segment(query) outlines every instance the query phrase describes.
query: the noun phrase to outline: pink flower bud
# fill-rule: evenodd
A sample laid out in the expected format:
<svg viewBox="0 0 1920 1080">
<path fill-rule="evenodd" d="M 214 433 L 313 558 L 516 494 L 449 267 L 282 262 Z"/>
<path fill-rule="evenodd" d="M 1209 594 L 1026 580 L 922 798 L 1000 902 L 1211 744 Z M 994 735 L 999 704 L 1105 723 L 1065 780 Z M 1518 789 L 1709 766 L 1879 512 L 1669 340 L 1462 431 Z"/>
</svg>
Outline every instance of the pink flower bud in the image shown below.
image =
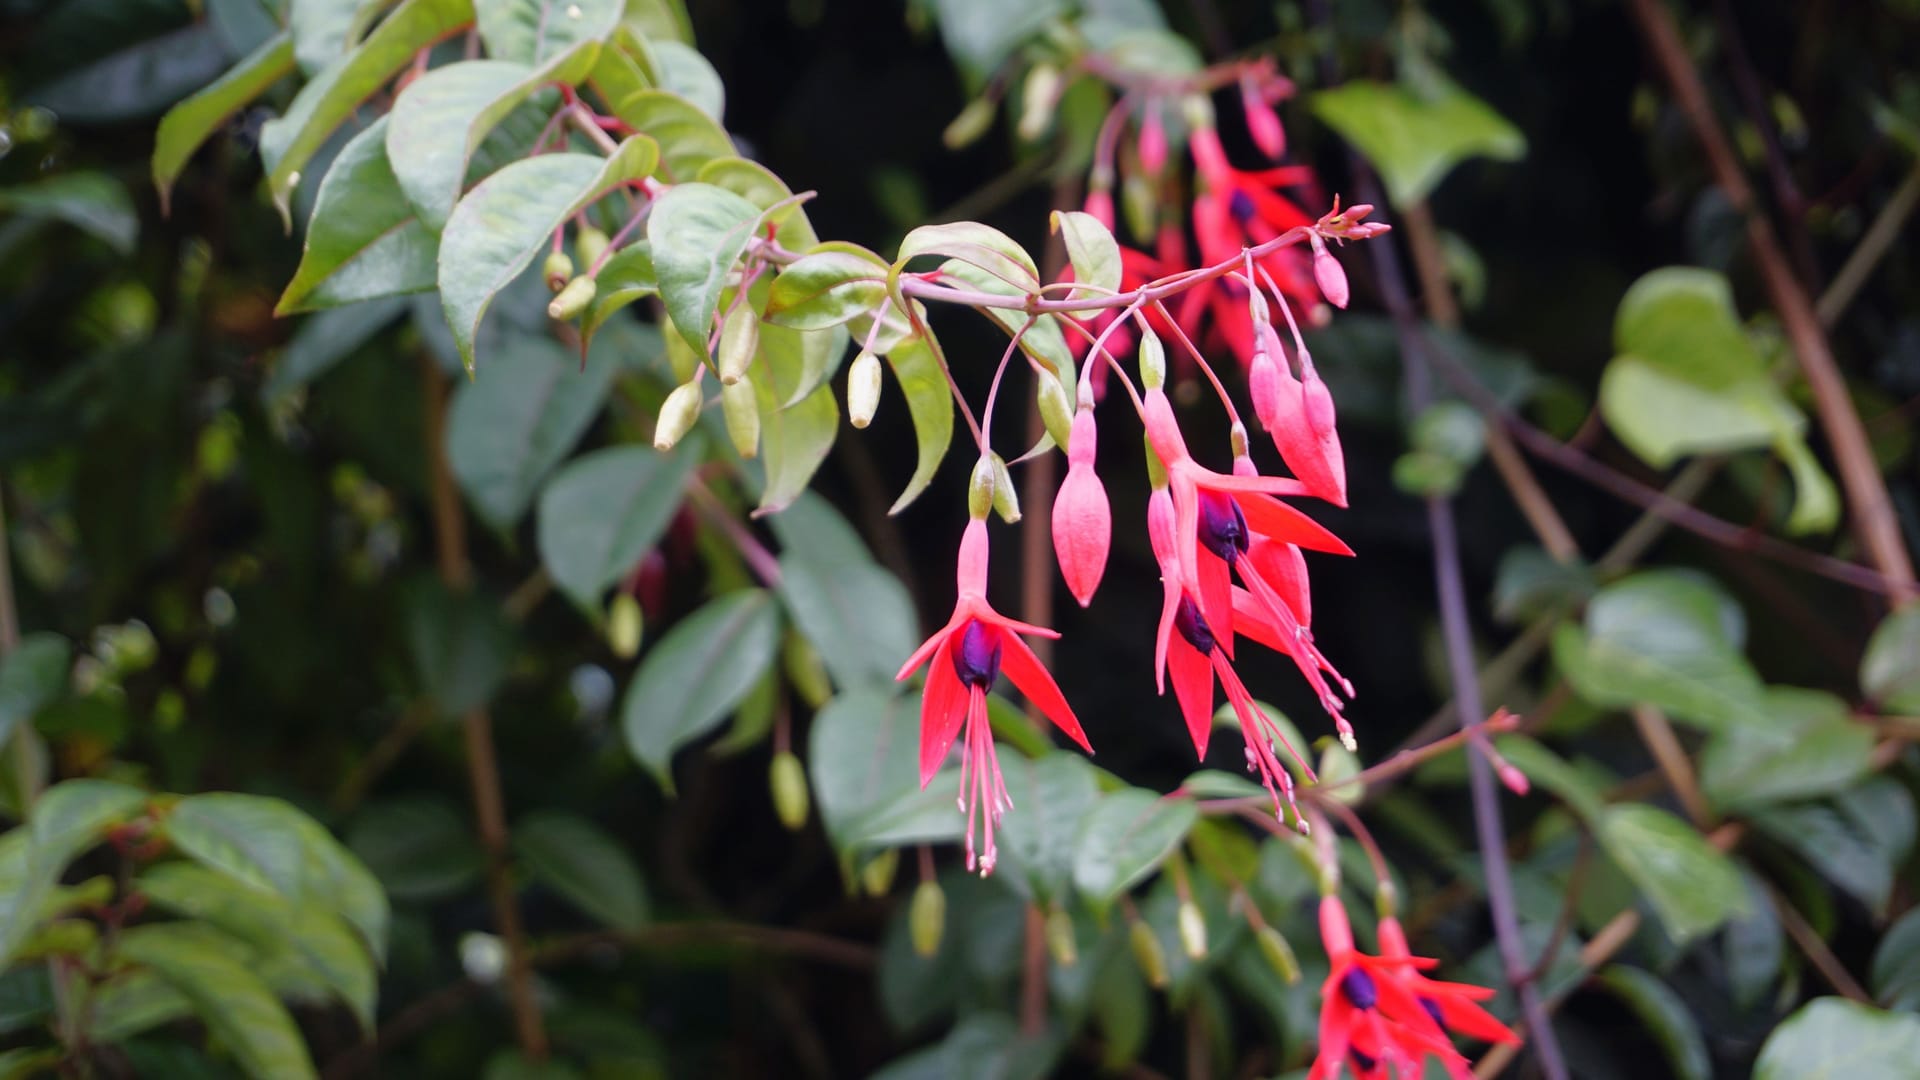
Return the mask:
<svg viewBox="0 0 1920 1080">
<path fill-rule="evenodd" d="M 1189 134 L 1189 148 L 1199 172 L 1216 188 L 1225 190 L 1231 178 L 1231 167 L 1227 159 L 1216 129 L 1210 126 L 1195 126 Z"/>
<path fill-rule="evenodd" d="M 1314 276 L 1320 290 L 1330 304 L 1341 309 L 1346 308 L 1349 300 L 1349 288 L 1344 270 L 1317 235 L 1312 238 L 1312 267 Z"/>
<path fill-rule="evenodd" d="M 1257 90 L 1250 79 L 1242 78 L 1241 83 L 1243 110 L 1250 135 L 1255 144 L 1269 159 L 1277 161 L 1284 155 L 1286 146 L 1284 128 L 1275 110 Z"/>
<path fill-rule="evenodd" d="M 1278 419 L 1280 386 L 1277 366 L 1264 343 L 1255 352 L 1248 373 L 1249 390 L 1256 415 L 1264 429 L 1274 430 Z"/>
<path fill-rule="evenodd" d="M 1115 209 L 1111 189 L 1096 187 L 1088 193 L 1083 208 L 1084 212 L 1100 221 L 1111 232 L 1115 225 Z"/>
<path fill-rule="evenodd" d="M 1058 492 L 1052 510 L 1052 537 L 1058 563 L 1070 591 L 1083 608 L 1088 605 L 1102 578 L 1110 549 L 1112 525 L 1109 500 L 1094 467 L 1096 432 L 1092 409 L 1080 408 L 1072 424 L 1068 473 Z"/>
<path fill-rule="evenodd" d="M 1344 458 L 1334 427 L 1335 415 L 1331 396 L 1307 359 L 1304 365 L 1305 382 L 1295 378 L 1285 365 L 1275 364 L 1279 389 L 1274 423 L 1269 425 L 1275 444 L 1288 468 L 1313 494 L 1338 506 L 1346 506 Z"/>
<path fill-rule="evenodd" d="M 1158 101 L 1149 101 L 1145 109 L 1136 147 L 1142 168 L 1148 175 L 1158 177 L 1166 166 L 1168 155 L 1168 144 Z"/>
<path fill-rule="evenodd" d="M 1144 396 L 1144 422 L 1149 443 L 1162 462 L 1169 465 L 1188 457 L 1188 452 L 1167 396 L 1161 389 L 1151 389 Z"/>
<path fill-rule="evenodd" d="M 1509 762 L 1503 762 L 1497 770 L 1499 777 L 1504 785 L 1517 796 L 1525 797 L 1530 792 L 1530 783 L 1527 776 Z"/>
</svg>

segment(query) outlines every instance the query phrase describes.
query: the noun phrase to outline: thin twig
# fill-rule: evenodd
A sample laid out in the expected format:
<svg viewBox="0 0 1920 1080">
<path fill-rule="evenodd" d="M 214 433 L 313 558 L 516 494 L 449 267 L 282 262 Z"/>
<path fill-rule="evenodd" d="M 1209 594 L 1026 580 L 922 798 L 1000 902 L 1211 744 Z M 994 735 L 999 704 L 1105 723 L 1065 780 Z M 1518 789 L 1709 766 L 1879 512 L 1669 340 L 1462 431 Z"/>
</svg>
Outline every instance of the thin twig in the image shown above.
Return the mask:
<svg viewBox="0 0 1920 1080">
<path fill-rule="evenodd" d="M 1634 705 L 1631 711 L 1640 736 L 1665 778 L 1670 788 L 1696 827 L 1707 828 L 1713 823 L 1713 813 L 1701 790 L 1691 761 L 1665 714 L 1656 707 L 1644 703 Z"/>
<path fill-rule="evenodd" d="M 1876 216 L 1854 249 L 1815 304 L 1816 313 L 1822 326 L 1831 328 L 1865 284 L 1883 256 L 1891 249 L 1920 200 L 1920 163 L 1918 161 Z"/>
<path fill-rule="evenodd" d="M 1856 1002 L 1872 1004 L 1872 996 L 1846 968 L 1805 918 L 1777 888 L 1768 883 L 1766 890 L 1782 926 L 1822 978 L 1838 993 Z"/>
</svg>

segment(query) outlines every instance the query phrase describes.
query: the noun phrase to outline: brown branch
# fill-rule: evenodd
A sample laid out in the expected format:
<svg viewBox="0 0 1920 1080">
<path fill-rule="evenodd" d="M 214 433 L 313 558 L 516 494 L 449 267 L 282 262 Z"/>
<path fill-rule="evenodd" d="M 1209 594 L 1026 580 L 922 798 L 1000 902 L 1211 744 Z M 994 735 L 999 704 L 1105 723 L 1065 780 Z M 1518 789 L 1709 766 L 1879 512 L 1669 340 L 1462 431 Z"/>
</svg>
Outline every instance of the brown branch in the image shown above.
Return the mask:
<svg viewBox="0 0 1920 1080">
<path fill-rule="evenodd" d="M 1769 220 L 1757 211 L 1753 192 L 1714 113 L 1699 71 L 1695 67 L 1672 19 L 1659 0 L 1632 0 L 1631 8 L 1642 33 L 1704 151 L 1715 179 L 1736 210 L 1745 216 L 1750 248 L 1787 338 L 1815 397 L 1816 408 L 1845 489 L 1855 532 L 1888 585 L 1892 602 L 1899 607 L 1917 598 L 1914 570 L 1891 501 L 1862 423 L 1808 295 L 1787 264 Z"/>
<path fill-rule="evenodd" d="M 1713 5 L 1730 77 L 1749 121 L 1761 139 L 1767 173 L 1778 206 L 1786 225 L 1787 238 L 1801 283 L 1808 289 L 1818 288 L 1819 282 L 1818 266 L 1805 224 L 1807 201 L 1793 178 L 1759 75 L 1746 48 L 1730 0 L 1714 0 Z"/>
<path fill-rule="evenodd" d="M 510 842 L 489 713 L 484 706 L 475 706 L 461 716 L 467 764 L 481 842 L 486 855 L 486 878 L 496 926 L 508 952 L 507 986 L 517 1039 L 523 1051 L 536 1061 L 546 1056 L 549 1046 L 534 989 L 528 947 L 521 923 L 508 863 Z M 419 357 L 425 409 L 423 429 L 430 475 L 432 512 L 440 575 L 447 587 L 456 591 L 471 588 L 472 570 L 465 542 L 465 526 L 445 446 L 448 385 L 435 360 L 423 350 Z"/>
<path fill-rule="evenodd" d="M 1713 813 L 1700 789 L 1693 765 L 1666 715 L 1653 705 L 1637 704 L 1631 711 L 1640 736 L 1675 795 L 1696 827 L 1707 828 L 1713 820 Z"/>
<path fill-rule="evenodd" d="M 1838 993 L 1856 1002 L 1872 1003 L 1872 996 L 1846 969 L 1826 943 L 1787 898 L 1775 887 L 1767 885 L 1767 894 L 1783 927 L 1822 978 Z"/>
<path fill-rule="evenodd" d="M 1920 201 L 1920 163 L 1916 163 L 1874 219 L 1854 249 L 1815 304 L 1816 312 L 1822 325 L 1830 329 L 1864 285 L 1881 259 L 1892 246 Z"/>
</svg>

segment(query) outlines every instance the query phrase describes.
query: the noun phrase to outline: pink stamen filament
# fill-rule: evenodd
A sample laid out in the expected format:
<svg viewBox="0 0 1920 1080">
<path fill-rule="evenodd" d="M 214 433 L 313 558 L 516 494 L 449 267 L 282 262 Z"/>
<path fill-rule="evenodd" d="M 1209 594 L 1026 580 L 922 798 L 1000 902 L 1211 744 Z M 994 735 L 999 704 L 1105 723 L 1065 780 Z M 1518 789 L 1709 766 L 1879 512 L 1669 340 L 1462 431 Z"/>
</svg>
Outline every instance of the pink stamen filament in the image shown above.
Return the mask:
<svg viewBox="0 0 1920 1080">
<path fill-rule="evenodd" d="M 968 713 L 965 726 L 965 746 L 961 770 L 959 807 L 967 819 L 965 846 L 967 869 L 989 875 L 997 862 L 997 849 L 993 835 L 995 824 L 1013 806 L 998 765 L 983 689 L 976 686 L 969 688 Z M 984 834 L 984 842 L 976 851 L 975 840 L 976 809 Z"/>
</svg>

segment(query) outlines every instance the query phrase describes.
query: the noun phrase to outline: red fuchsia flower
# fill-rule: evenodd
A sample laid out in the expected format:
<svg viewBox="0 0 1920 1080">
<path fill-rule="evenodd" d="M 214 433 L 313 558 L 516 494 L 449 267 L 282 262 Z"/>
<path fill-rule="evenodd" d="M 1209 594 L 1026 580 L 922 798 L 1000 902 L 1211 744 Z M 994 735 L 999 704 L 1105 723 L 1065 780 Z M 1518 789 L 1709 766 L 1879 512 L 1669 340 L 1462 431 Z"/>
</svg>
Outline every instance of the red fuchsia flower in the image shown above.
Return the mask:
<svg viewBox="0 0 1920 1080">
<path fill-rule="evenodd" d="M 1092 408 L 1091 389 L 1083 386 L 1081 400 L 1072 425 L 1068 450 L 1069 469 L 1052 506 L 1052 537 L 1059 567 L 1072 594 L 1083 608 L 1088 605 L 1102 578 L 1110 548 L 1112 523 L 1109 500 L 1095 469 L 1097 434 Z"/>
<path fill-rule="evenodd" d="M 1058 639 L 1058 633 L 1050 629 L 1010 619 L 996 612 L 987 602 L 988 540 L 984 518 L 973 518 L 963 535 L 957 567 L 957 600 L 950 622 L 925 641 L 901 668 L 895 679 L 904 680 L 931 660 L 922 702 L 920 770 L 923 788 L 933 779 L 965 723 L 965 748 L 962 759 L 960 807 L 967 816 L 966 852 L 968 869 L 990 874 L 998 858 L 992 829 L 1011 804 L 999 767 L 986 708 L 986 695 L 1003 671 L 1024 696 L 1074 742 L 1091 754 L 1091 747 L 1076 717 L 1052 677 L 1019 635 Z M 983 827 L 984 842 L 975 849 L 976 813 Z"/>
<path fill-rule="evenodd" d="M 1298 821 L 1291 776 L 1276 757 L 1276 743 L 1292 756 L 1309 780 L 1315 779 L 1312 768 L 1268 715 L 1256 705 L 1236 673 L 1201 607 L 1197 580 L 1182 566 L 1180 538 L 1191 534 L 1181 531 L 1174 500 L 1165 486 L 1151 493 L 1148 510 L 1149 537 L 1162 575 L 1163 605 L 1156 636 L 1156 676 L 1161 694 L 1170 672 L 1177 699 L 1198 757 L 1204 758 L 1211 735 L 1215 678 L 1222 684 L 1241 727 L 1249 770 L 1258 774 L 1272 799 L 1276 816 L 1283 819 L 1282 796 Z"/>
<path fill-rule="evenodd" d="M 1421 1075 L 1422 1061 L 1429 1056 L 1438 1057 L 1456 1077 L 1466 1064 L 1404 982 L 1415 966 L 1432 966 L 1434 962 L 1411 957 L 1391 958 L 1364 955 L 1356 950 L 1344 906 L 1337 895 L 1325 895 L 1319 903 L 1320 929 L 1331 967 L 1323 986 L 1318 1050 L 1307 1080 L 1338 1080 L 1344 1065 L 1362 1080 L 1376 1080 Z"/>
<path fill-rule="evenodd" d="M 1519 1036 L 1477 1003 L 1493 998 L 1495 990 L 1475 985 L 1434 980 L 1421 973 L 1420 968 L 1431 965 L 1411 953 L 1404 931 L 1396 918 L 1389 916 L 1381 919 L 1378 925 L 1379 946 L 1382 960 L 1407 962 L 1399 977 L 1421 1008 L 1446 1035 L 1460 1035 L 1492 1043 L 1519 1043 Z"/>
<path fill-rule="evenodd" d="M 1240 80 L 1242 108 L 1250 136 L 1258 148 L 1271 160 L 1277 161 L 1284 156 L 1286 144 L 1284 127 L 1272 104 L 1272 100 L 1292 94 L 1292 83 L 1276 76 L 1270 84 L 1272 96 L 1262 92 L 1252 73 L 1248 71 Z"/>
<path fill-rule="evenodd" d="M 1329 390 L 1317 374 L 1305 345 L 1296 339 L 1295 359 L 1300 367 L 1300 377 L 1295 377 L 1279 338 L 1270 323 L 1260 328 L 1260 347 L 1249 369 L 1250 396 L 1261 424 L 1271 434 L 1285 464 L 1305 486 L 1309 493 L 1341 507 L 1347 506 L 1343 451 L 1338 437 L 1336 409 Z"/>
</svg>

